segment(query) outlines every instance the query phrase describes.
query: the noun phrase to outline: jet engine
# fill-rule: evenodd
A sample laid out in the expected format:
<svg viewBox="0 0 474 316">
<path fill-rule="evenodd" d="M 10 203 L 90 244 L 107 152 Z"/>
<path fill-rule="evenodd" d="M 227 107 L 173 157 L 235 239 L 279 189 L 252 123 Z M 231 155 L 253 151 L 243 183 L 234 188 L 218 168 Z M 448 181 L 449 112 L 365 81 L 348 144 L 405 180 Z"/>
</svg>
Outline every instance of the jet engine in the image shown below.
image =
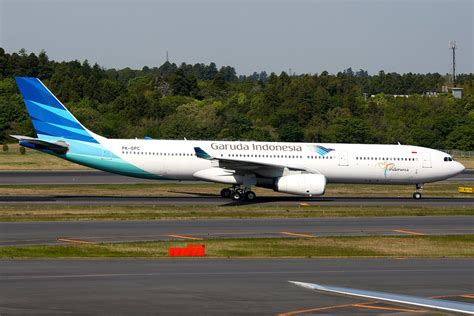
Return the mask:
<svg viewBox="0 0 474 316">
<path fill-rule="evenodd" d="M 296 174 L 292 175 L 289 175 L 278 178 L 275 182 L 274 189 L 275 191 L 293 194 L 310 196 L 317 195 L 323 195 L 325 191 L 326 183 L 326 176 L 319 174 Z"/>
</svg>

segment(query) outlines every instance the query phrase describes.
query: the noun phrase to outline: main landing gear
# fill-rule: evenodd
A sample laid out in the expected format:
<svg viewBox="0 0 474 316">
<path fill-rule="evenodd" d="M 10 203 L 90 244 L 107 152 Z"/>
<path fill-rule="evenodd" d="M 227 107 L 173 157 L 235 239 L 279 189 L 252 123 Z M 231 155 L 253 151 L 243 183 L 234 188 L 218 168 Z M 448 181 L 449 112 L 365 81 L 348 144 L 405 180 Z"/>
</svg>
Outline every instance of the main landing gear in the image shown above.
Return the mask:
<svg viewBox="0 0 474 316">
<path fill-rule="evenodd" d="M 423 190 L 423 184 L 416 184 L 416 189 L 414 193 L 413 194 L 413 198 L 418 200 L 419 199 L 423 198 L 422 197 L 421 191 Z"/>
<path fill-rule="evenodd" d="M 231 188 L 226 188 L 222 189 L 220 193 L 222 198 L 230 198 L 235 201 L 239 201 L 245 199 L 251 201 L 255 199 L 256 198 L 256 194 L 248 188 L 243 186 L 237 185 L 235 185 Z"/>
</svg>

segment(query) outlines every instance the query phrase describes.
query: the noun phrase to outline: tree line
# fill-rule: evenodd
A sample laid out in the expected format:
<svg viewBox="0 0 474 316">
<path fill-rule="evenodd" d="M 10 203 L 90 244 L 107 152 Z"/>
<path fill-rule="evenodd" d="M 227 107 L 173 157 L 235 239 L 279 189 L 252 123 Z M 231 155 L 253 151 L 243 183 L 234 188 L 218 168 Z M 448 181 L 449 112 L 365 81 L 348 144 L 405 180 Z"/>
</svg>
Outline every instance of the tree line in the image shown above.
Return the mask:
<svg viewBox="0 0 474 316">
<path fill-rule="evenodd" d="M 442 85 L 448 85 L 448 76 L 439 74 L 389 73 L 382 71 L 371 76 L 364 70 L 354 71 L 350 68 L 336 74 L 329 73 L 292 75 L 261 72 L 248 75 L 238 75 L 232 66 L 217 67 L 216 63 L 178 64 L 166 62 L 159 67 L 144 67 L 140 70 L 130 69 L 106 69 L 96 64 L 92 65 L 87 61 L 53 61 L 42 51 L 37 55 L 23 50 L 9 54 L 0 47 L 0 142 L 10 142 L 9 134 L 35 135 L 14 80 L 14 76 L 30 76 L 40 78 L 80 121 L 93 131 L 108 138 L 141 138 L 146 136 L 167 139 L 200 139 L 372 143 L 403 143 L 445 149 L 474 150 L 474 74 L 462 74 L 457 77 L 458 86 L 464 87 L 464 98 L 455 100 L 449 93 L 440 93 Z M 439 92 L 438 96 L 426 96 L 426 92 Z M 392 95 L 409 95 L 409 97 L 396 97 Z"/>
</svg>

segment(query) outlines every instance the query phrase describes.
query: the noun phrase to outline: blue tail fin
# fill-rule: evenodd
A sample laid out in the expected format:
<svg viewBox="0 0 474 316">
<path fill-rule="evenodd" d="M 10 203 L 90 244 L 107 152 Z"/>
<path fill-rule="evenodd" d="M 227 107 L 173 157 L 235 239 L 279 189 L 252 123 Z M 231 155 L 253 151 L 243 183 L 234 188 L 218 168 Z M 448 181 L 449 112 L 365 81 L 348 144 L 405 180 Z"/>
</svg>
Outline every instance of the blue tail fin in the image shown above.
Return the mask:
<svg viewBox="0 0 474 316">
<path fill-rule="evenodd" d="M 48 89 L 39 79 L 28 77 L 16 77 L 16 83 L 21 93 L 36 132 L 39 138 L 50 136 L 87 142 L 92 143 L 98 143 L 91 133 L 80 123 Z"/>
</svg>

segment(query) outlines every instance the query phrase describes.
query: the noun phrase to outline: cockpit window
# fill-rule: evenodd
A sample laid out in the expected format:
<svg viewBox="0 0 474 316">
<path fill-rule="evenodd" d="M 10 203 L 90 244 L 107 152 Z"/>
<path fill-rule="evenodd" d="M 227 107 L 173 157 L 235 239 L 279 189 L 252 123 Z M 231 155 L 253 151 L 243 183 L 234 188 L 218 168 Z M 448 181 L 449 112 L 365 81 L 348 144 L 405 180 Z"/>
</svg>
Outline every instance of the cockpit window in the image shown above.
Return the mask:
<svg viewBox="0 0 474 316">
<path fill-rule="evenodd" d="M 452 161 L 454 160 L 450 157 L 444 157 L 444 161 Z"/>
</svg>

